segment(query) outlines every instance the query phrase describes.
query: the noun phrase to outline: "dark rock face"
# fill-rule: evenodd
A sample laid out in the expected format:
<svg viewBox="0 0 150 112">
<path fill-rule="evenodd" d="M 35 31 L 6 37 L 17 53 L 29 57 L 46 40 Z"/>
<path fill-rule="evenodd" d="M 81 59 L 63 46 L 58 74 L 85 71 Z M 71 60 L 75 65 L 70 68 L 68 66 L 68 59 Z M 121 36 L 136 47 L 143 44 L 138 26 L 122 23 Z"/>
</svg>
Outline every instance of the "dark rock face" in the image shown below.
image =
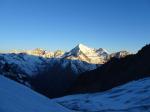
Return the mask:
<svg viewBox="0 0 150 112">
<path fill-rule="evenodd" d="M 56 63 L 51 67 L 52 66 L 47 66 L 47 67 L 44 72 L 36 76 L 31 79 L 31 83 L 32 87 L 34 87 L 33 89 L 40 93 L 41 93 L 47 96 L 48 97 L 52 98 L 54 97 L 58 97 L 64 95 L 65 95 L 65 90 L 69 88 L 75 79 L 75 75 L 70 65 L 68 64 L 64 69 L 61 65 L 61 64 Z"/>
<path fill-rule="evenodd" d="M 72 61 L 74 60 L 58 59 L 52 59 L 45 69 L 37 75 L 32 77 L 30 82 L 33 89 L 51 98 L 55 97 L 59 97 L 65 95 L 67 90 L 72 86 L 73 82 L 77 79 L 79 73 L 80 74 L 84 72 L 91 68 L 86 68 L 87 67 L 89 66 L 90 67 L 94 65 L 88 63 L 77 60 Z M 85 69 L 84 67 L 85 66 Z"/>
<path fill-rule="evenodd" d="M 94 70 L 81 74 L 77 80 L 74 84 L 74 85 L 69 91 L 70 93 L 85 92 L 91 92 L 104 91 L 128 82 L 134 80 L 141 79 L 139 78 L 149 77 L 150 75 L 150 45 L 147 45 L 141 49 L 138 53 L 134 55 L 130 55 L 123 58 L 113 58 L 108 62 L 102 66 Z"/>
</svg>

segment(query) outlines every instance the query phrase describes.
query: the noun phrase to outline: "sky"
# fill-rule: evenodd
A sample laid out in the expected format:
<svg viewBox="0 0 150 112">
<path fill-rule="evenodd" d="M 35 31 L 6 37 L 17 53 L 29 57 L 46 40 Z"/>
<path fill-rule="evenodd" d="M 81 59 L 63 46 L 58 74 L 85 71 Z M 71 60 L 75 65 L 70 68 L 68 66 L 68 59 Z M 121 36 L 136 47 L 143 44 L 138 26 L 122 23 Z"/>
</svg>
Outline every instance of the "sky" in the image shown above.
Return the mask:
<svg viewBox="0 0 150 112">
<path fill-rule="evenodd" d="M 127 50 L 131 52 L 135 52 L 145 45 L 150 43 L 150 0 L 0 0 L 0 50 L 21 49 L 28 49 L 41 48 L 53 51 L 59 49 L 65 50 L 69 50 L 76 46 L 77 44 L 81 43 L 94 48 L 104 48 L 111 52 L 123 50 Z"/>
</svg>

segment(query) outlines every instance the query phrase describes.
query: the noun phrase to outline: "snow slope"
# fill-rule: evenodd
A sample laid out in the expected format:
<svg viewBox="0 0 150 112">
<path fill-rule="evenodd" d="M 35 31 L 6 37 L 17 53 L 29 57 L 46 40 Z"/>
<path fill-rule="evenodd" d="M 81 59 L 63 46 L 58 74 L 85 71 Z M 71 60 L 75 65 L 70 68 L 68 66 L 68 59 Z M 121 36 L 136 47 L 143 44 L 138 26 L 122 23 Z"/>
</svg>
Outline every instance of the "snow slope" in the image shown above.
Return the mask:
<svg viewBox="0 0 150 112">
<path fill-rule="evenodd" d="M 18 68 L 19 71 L 15 70 L 17 72 L 21 71 L 19 72 L 26 74 L 30 76 L 34 75 L 39 72 L 39 69 L 41 69 L 45 67 L 46 62 L 46 58 L 42 58 L 37 56 L 29 55 L 23 53 L 17 54 L 11 53 L 7 53 L 9 54 L 0 54 L 0 62 L 1 66 L 5 65 L 6 63 L 10 65 L 11 66 L 16 66 L 12 69 L 14 69 Z"/>
<path fill-rule="evenodd" d="M 129 83 L 119 87 L 117 87 L 111 90 L 101 93 L 87 94 L 83 94 L 67 96 L 61 98 L 55 99 L 53 100 L 68 108 L 73 110 L 77 110 L 83 112 L 150 112 L 150 77 L 148 78 L 142 79 L 137 81 L 133 81 Z"/>
<path fill-rule="evenodd" d="M 70 112 L 69 110 L 63 107 L 47 98 L 35 92 L 28 88 L 17 83 L 6 78 L 2 76 L 0 76 L 0 112 Z"/>
<path fill-rule="evenodd" d="M 83 62 L 85 61 L 75 60 L 70 60 L 59 58 L 45 58 L 38 56 L 30 55 L 22 53 L 18 54 L 10 53 L 6 54 L 0 54 L 0 69 L 3 73 L 4 75 L 4 72 L 14 72 L 15 70 L 15 74 L 23 74 L 29 76 L 33 76 L 37 75 L 37 74 L 45 69 L 48 65 L 54 66 L 54 64 L 59 63 L 64 68 L 70 64 L 71 65 L 71 69 L 76 73 L 74 74 L 79 74 L 83 72 L 95 69 L 100 66 L 98 65 L 89 63 Z M 4 71 L 3 68 L 5 68 L 6 63 L 8 65 L 10 70 Z"/>
</svg>

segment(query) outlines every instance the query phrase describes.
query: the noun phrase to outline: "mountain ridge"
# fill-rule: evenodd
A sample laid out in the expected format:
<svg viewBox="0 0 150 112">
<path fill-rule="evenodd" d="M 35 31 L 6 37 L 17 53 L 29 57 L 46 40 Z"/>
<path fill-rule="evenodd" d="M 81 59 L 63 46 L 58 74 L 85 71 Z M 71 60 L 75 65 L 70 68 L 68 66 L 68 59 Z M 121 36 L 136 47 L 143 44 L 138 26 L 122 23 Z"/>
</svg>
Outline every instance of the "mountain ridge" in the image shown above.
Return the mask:
<svg viewBox="0 0 150 112">
<path fill-rule="evenodd" d="M 78 45 L 74 47 L 74 48 L 67 52 L 68 51 L 58 50 L 54 51 L 54 52 L 46 50 L 39 48 L 38 48 L 31 50 L 18 50 L 20 51 L 14 50 L 7 53 L 13 53 L 18 54 L 22 53 L 31 55 L 38 56 L 45 58 L 61 58 L 75 60 L 79 60 L 94 64 L 102 64 L 106 63 L 109 59 L 113 57 L 117 57 L 121 58 L 126 56 L 130 54 L 130 53 L 126 51 L 122 51 L 118 52 L 110 53 L 106 50 L 102 48 L 99 48 L 97 49 L 89 47 L 83 44 L 78 44 Z"/>
<path fill-rule="evenodd" d="M 109 57 L 107 52 L 101 48 L 99 49 L 90 48 L 84 45 L 80 44 L 65 54 L 61 56 L 62 52 L 60 50 L 59 52 L 53 54 L 57 56 L 55 57 L 47 58 L 45 57 L 48 52 L 44 50 L 39 48 L 31 51 L 21 52 L 12 53 L 6 54 L 0 54 L 0 73 L 7 77 L 12 79 L 31 88 L 33 88 L 37 91 L 43 94 L 45 94 L 49 97 L 55 97 L 61 95 L 62 95 L 67 92 L 66 91 L 79 76 L 81 74 L 88 71 L 93 70 L 105 63 L 107 55 Z M 46 93 L 45 90 L 49 92 Z M 56 82 L 60 82 L 61 83 L 56 83 Z M 50 83 L 50 79 L 52 83 Z M 50 92 L 53 91 L 53 93 Z"/>
<path fill-rule="evenodd" d="M 139 79 L 145 77 L 149 77 L 150 71 L 150 44 L 145 46 L 136 54 L 129 55 L 123 58 L 119 58 L 115 57 L 100 67 L 94 70 L 85 72 L 80 75 L 79 76 L 77 80 L 74 84 L 70 91 L 73 92 L 89 92 L 104 91 L 120 85 L 126 83 L 130 81 Z M 142 74 L 144 75 L 141 75 Z"/>
</svg>

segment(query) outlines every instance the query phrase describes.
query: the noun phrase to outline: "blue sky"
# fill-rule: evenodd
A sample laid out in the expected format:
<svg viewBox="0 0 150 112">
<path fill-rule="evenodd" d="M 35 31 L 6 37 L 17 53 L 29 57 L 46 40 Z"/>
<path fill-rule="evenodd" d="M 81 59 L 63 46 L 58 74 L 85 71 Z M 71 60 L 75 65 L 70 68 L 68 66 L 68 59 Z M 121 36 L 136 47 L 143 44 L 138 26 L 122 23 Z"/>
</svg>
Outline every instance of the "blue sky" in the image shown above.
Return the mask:
<svg viewBox="0 0 150 112">
<path fill-rule="evenodd" d="M 123 50 L 125 49 L 134 52 L 139 49 L 147 43 L 150 43 L 150 0 L 0 0 L 0 39 L 1 43 L 0 46 L 1 50 L 16 49 L 27 49 L 42 48 L 54 51 L 54 50 L 59 49 L 68 50 L 80 43 L 82 43 L 88 46 L 98 48 L 100 47 L 108 49 L 110 52 L 115 51 Z"/>
</svg>

